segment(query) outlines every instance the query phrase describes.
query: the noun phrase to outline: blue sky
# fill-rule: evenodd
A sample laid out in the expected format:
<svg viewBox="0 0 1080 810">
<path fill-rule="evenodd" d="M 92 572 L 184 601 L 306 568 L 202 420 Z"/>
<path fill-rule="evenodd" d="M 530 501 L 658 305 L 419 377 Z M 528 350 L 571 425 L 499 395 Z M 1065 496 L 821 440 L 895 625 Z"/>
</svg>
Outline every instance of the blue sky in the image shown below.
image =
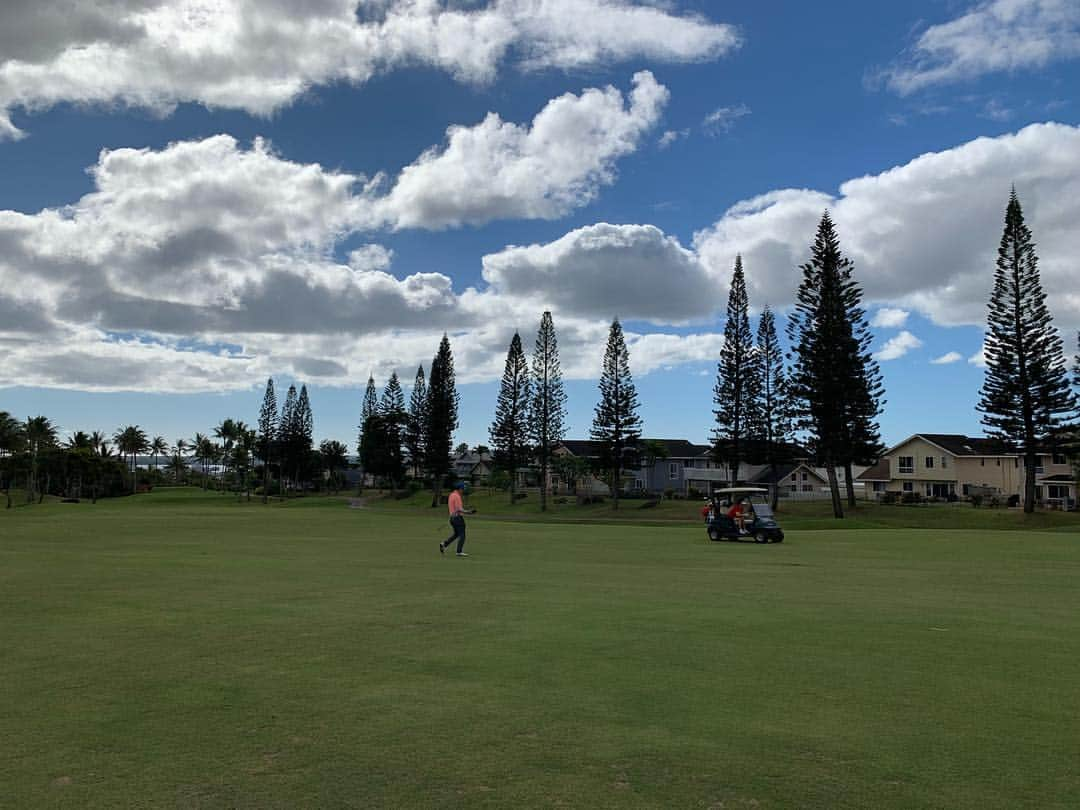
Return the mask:
<svg viewBox="0 0 1080 810">
<path fill-rule="evenodd" d="M 318 435 L 353 442 L 364 381 L 371 372 L 381 385 L 394 368 L 407 383 L 449 330 L 462 383 L 461 441 L 485 442 L 508 337 L 519 328 L 528 347 L 543 307 L 553 308 L 568 374 L 571 436 L 584 436 L 590 422 L 606 324 L 617 314 L 626 325 L 647 434 L 705 441 L 712 424 L 712 387 L 732 258 L 744 254 L 752 306 L 788 306 L 820 212 L 830 207 L 866 292 L 889 399 L 880 421 L 886 442 L 920 431 L 978 433 L 981 325 L 1008 188 L 1015 181 L 1036 238 L 1054 312 L 1072 347 L 1080 320 L 1080 275 L 1075 272 L 1080 181 L 1080 9 L 1065 0 L 882 4 L 565 2 L 370 2 L 318 0 L 298 10 L 280 2 L 109 0 L 67 16 L 58 1 L 0 11 L 0 207 L 0 389 L 0 408 L 21 415 L 45 413 L 65 429 L 110 429 L 131 422 L 175 440 L 232 416 L 254 422 L 266 376 L 309 383 Z"/>
</svg>

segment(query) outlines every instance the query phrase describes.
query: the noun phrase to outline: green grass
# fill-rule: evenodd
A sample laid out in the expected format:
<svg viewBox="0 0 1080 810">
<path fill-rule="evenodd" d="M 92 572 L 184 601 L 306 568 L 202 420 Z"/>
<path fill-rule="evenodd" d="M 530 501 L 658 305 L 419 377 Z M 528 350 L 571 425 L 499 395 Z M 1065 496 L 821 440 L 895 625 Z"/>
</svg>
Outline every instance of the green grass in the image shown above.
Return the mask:
<svg viewBox="0 0 1080 810">
<path fill-rule="evenodd" d="M 784 545 L 708 544 L 699 525 L 549 524 L 481 516 L 470 520 L 470 559 L 440 558 L 434 545 L 447 531 L 442 511 L 389 507 L 353 511 L 334 499 L 305 499 L 269 508 L 187 490 L 91 504 L 49 504 L 0 514 L 0 805 L 14 807 L 295 807 L 1072 808 L 1080 805 L 1080 691 L 1075 686 L 1080 650 L 1080 534 L 1059 523 L 1056 531 L 899 529 L 830 531 L 792 529 Z"/>
<path fill-rule="evenodd" d="M 786 529 L 835 529 L 906 528 L 1004 530 L 1055 530 L 1080 532 L 1080 512 L 1040 511 L 1026 516 L 1021 510 L 1001 508 L 973 508 L 969 503 L 908 505 L 884 505 L 862 501 L 852 510 L 845 505 L 846 517 L 841 522 L 833 519 L 829 501 L 781 501 L 776 517 Z M 481 487 L 468 496 L 469 504 L 478 508 L 483 516 L 505 520 L 582 523 L 632 523 L 636 524 L 675 523 L 698 526 L 701 522 L 702 500 L 662 500 L 654 506 L 645 507 L 646 501 L 639 499 L 622 500 L 617 511 L 610 502 L 578 506 L 571 497 L 567 503 L 550 502 L 547 513 L 541 513 L 536 492 L 530 492 L 524 500 L 511 507 L 507 493 L 492 493 Z M 431 495 L 428 490 L 400 500 L 377 493 L 368 493 L 366 499 L 371 507 L 381 511 L 421 514 L 430 506 Z"/>
</svg>

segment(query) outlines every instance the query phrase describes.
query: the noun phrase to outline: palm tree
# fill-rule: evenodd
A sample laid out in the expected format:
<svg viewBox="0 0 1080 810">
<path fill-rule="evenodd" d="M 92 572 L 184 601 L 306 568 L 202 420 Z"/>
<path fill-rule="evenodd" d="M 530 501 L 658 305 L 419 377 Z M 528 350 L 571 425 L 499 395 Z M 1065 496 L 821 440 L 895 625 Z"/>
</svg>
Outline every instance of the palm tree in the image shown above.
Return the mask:
<svg viewBox="0 0 1080 810">
<path fill-rule="evenodd" d="M 38 472 L 38 464 L 42 453 L 57 445 L 57 429 L 47 417 L 40 415 L 36 417 L 28 418 L 24 427 L 25 447 L 28 456 L 31 473 L 28 490 L 28 502 L 32 502 L 36 493 Z M 41 491 L 39 501 L 43 499 L 45 491 Z"/>
<path fill-rule="evenodd" d="M 179 484 L 179 479 L 180 475 L 185 469 L 184 455 L 189 448 L 186 439 L 180 438 L 176 440 L 174 447 L 174 458 L 171 466 L 174 474 L 175 483 Z"/>
<path fill-rule="evenodd" d="M 251 462 L 257 445 L 257 432 L 249 427 L 242 421 L 235 422 L 235 443 L 233 453 L 234 468 L 238 479 L 238 500 L 245 492 L 249 501 L 251 496 L 250 487 Z"/>
<path fill-rule="evenodd" d="M 11 483 L 15 475 L 15 456 L 22 451 L 25 436 L 22 424 L 6 411 L 0 411 L 0 479 L 0 483 L 5 493 L 7 509 L 12 507 L 10 492 Z"/>
<path fill-rule="evenodd" d="M 153 458 L 153 466 L 156 473 L 158 466 L 157 461 L 158 455 L 164 455 L 168 453 L 168 445 L 165 439 L 160 436 L 156 436 L 150 443 L 149 448 Z"/>
<path fill-rule="evenodd" d="M 132 494 L 136 493 L 137 477 L 137 457 L 139 453 L 147 451 L 150 447 L 150 442 L 145 432 L 137 425 L 129 426 L 119 430 L 114 436 L 114 441 L 126 458 L 130 457 L 130 466 L 132 478 Z"/>
<path fill-rule="evenodd" d="M 203 472 L 203 488 L 205 491 L 208 487 L 208 469 L 207 471 L 208 460 L 213 454 L 212 443 L 208 437 L 201 433 L 197 432 L 192 439 L 191 448 L 195 457 L 199 462 Z"/>
<path fill-rule="evenodd" d="M 220 440 L 221 446 L 221 456 L 223 468 L 222 475 L 223 484 L 229 469 L 232 448 L 238 434 L 237 429 L 237 424 L 232 418 L 225 418 L 214 430 L 214 437 Z"/>
<path fill-rule="evenodd" d="M 108 437 L 101 431 L 94 431 L 90 437 L 90 442 L 91 448 L 96 455 L 104 459 L 111 457 L 112 453 L 111 449 L 108 444 Z"/>
<path fill-rule="evenodd" d="M 65 449 L 71 450 L 92 449 L 91 436 L 80 430 L 74 433 L 67 441 L 64 445 Z"/>
</svg>

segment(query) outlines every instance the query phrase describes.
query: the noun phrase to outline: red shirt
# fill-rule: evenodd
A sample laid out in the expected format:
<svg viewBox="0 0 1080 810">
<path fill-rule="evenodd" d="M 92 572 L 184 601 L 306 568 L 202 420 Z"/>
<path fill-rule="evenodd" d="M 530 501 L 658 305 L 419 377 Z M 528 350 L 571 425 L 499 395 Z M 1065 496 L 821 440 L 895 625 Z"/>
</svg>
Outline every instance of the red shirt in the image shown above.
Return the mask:
<svg viewBox="0 0 1080 810">
<path fill-rule="evenodd" d="M 741 505 L 739 504 L 735 504 L 728 510 L 727 515 L 728 517 L 733 519 L 739 516 L 742 510 Z"/>
<path fill-rule="evenodd" d="M 455 490 L 450 493 L 448 500 L 448 507 L 450 516 L 454 516 L 463 512 L 464 511 L 462 498 L 459 492 Z"/>
</svg>

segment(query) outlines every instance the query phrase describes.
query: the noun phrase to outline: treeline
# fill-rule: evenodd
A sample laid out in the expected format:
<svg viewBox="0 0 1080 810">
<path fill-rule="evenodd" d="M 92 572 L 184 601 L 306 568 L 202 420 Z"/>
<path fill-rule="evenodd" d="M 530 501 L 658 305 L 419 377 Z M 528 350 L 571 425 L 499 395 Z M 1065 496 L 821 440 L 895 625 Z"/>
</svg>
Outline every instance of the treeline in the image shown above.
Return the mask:
<svg viewBox="0 0 1080 810">
<path fill-rule="evenodd" d="M 835 516 L 844 516 L 837 471 L 843 468 L 848 503 L 854 505 L 853 466 L 873 464 L 883 451 L 878 420 L 885 402 L 880 370 L 871 352 L 872 337 L 851 261 L 843 255 L 835 226 L 827 211 L 820 220 L 786 325 L 787 351 L 781 349 L 774 314 L 766 303 L 752 332 L 745 271 L 741 255 L 734 262 L 714 395 L 713 456 L 736 484 L 743 463 L 768 464 L 775 485 L 780 465 L 790 460 L 796 441 L 828 475 Z M 279 411 L 273 379 L 269 379 L 256 426 L 226 418 L 213 431 L 169 444 L 160 436 L 150 439 L 138 425 L 121 428 L 111 438 L 79 431 L 61 445 L 55 427 L 45 415 L 21 421 L 0 411 L 0 483 L 10 507 L 20 487 L 29 503 L 48 494 L 96 499 L 162 483 L 197 483 L 250 498 L 254 490 L 265 500 L 307 490 L 340 490 L 348 464 L 346 445 L 332 439 L 313 446 L 314 421 L 306 386 L 291 386 Z M 1025 511 L 1034 509 L 1036 456 L 1052 448 L 1075 453 L 1080 445 L 1076 388 L 1080 386 L 1080 333 L 1074 374 L 1070 381 L 1062 339 L 1054 327 L 1040 279 L 1033 238 L 1014 189 L 1009 199 L 994 277 L 984 349 L 987 367 L 978 407 L 988 434 L 1025 454 Z M 408 479 L 431 487 L 433 507 L 453 475 L 453 435 L 458 426 L 459 397 L 449 337 L 444 334 L 427 372 L 418 367 L 407 403 L 395 370 L 380 395 L 371 376 L 362 401 L 357 450 L 362 471 L 398 491 Z M 552 455 L 565 434 L 566 398 L 552 313 L 543 312 L 531 360 L 526 356 L 518 333 L 510 341 L 489 437 L 496 467 L 507 475 L 513 501 L 519 468 L 532 467 L 539 473 L 541 509 L 547 509 L 547 481 L 552 468 L 567 480 L 580 480 L 587 472 L 585 460 Z M 589 434 L 600 450 L 589 471 L 608 478 L 616 509 L 624 472 L 656 454 L 641 442 L 639 404 L 621 324 L 617 318 L 611 324 L 599 381 L 599 396 Z M 152 454 L 152 468 L 139 470 L 137 457 Z"/>
</svg>

